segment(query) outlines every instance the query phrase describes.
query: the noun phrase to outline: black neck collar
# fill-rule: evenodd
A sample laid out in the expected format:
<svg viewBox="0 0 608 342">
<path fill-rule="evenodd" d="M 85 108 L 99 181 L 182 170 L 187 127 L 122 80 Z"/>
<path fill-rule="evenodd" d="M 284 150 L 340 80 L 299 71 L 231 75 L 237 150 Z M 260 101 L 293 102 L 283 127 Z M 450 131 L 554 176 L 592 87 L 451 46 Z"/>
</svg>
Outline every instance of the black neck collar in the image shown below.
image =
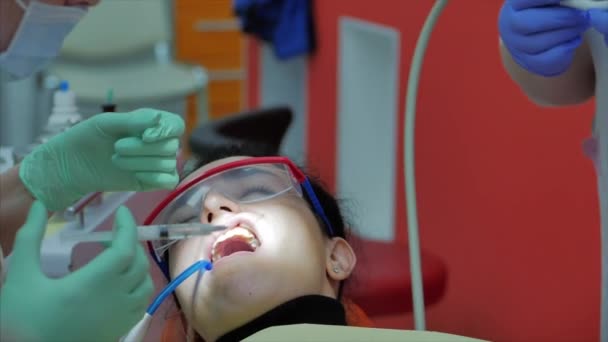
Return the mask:
<svg viewBox="0 0 608 342">
<path fill-rule="evenodd" d="M 346 321 L 344 308 L 338 300 L 329 297 L 318 295 L 307 295 L 289 301 L 277 307 L 248 323 L 220 337 L 216 342 L 233 342 L 240 341 L 264 329 L 274 326 L 299 324 L 347 325 Z"/>
</svg>

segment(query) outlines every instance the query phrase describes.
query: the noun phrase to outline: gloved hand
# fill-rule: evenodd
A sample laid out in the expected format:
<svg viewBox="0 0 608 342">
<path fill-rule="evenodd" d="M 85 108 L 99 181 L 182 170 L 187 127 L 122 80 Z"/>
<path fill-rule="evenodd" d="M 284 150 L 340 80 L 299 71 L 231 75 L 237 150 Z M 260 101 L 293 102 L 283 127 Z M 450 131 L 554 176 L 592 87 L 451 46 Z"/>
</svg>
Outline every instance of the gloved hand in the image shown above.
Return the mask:
<svg viewBox="0 0 608 342">
<path fill-rule="evenodd" d="M 559 5 L 561 0 L 505 0 L 499 15 L 499 32 L 505 46 L 511 54 L 516 63 L 528 71 L 532 73 L 547 77 L 557 76 L 565 72 L 572 63 L 575 51 L 582 42 L 582 35 L 589 27 L 589 16 L 587 12 Z"/>
<path fill-rule="evenodd" d="M 591 26 L 604 35 L 605 41 L 608 46 L 608 10 L 593 9 L 589 11 Z"/>
<path fill-rule="evenodd" d="M 50 210 L 59 210 L 65 208 L 86 194 L 97 191 L 143 191 L 174 188 L 179 179 L 176 169 L 176 155 L 179 145 L 179 137 L 184 133 L 184 122 L 178 115 L 153 109 L 140 109 L 129 113 L 106 113 L 97 115 L 76 125 L 39 146 L 24 158 L 20 166 L 20 178 L 29 191 Z"/>
<path fill-rule="evenodd" d="M 0 341 L 106 341 L 115 342 L 142 318 L 153 290 L 153 285 L 149 272 L 149 265 L 147 257 L 137 238 L 135 221 L 126 207 L 119 208 L 115 218 L 114 239 L 109 247 L 84 267 L 63 278 L 57 279 L 49 279 L 42 273 L 40 263 L 40 249 L 46 226 L 47 218 L 46 208 L 37 200 L 31 208 L 26 222 L 17 235 L 5 283 L 0 292 Z"/>
</svg>

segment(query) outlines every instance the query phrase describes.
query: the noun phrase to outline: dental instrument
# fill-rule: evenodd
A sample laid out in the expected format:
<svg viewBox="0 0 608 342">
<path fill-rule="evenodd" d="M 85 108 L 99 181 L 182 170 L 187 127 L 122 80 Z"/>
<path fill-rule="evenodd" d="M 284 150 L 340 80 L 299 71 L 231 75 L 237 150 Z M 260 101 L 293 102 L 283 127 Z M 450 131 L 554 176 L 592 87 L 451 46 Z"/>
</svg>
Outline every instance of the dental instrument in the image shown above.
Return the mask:
<svg viewBox="0 0 608 342">
<path fill-rule="evenodd" d="M 189 267 L 168 284 L 155 299 L 146 311 L 144 316 L 137 325 L 132 328 L 127 335 L 120 340 L 120 342 L 139 342 L 143 341 L 152 320 L 152 317 L 167 297 L 169 297 L 181 283 L 197 272 L 201 275 L 205 272 L 211 270 L 213 266 L 212 263 L 206 260 L 200 260 Z"/>
<path fill-rule="evenodd" d="M 597 9 L 608 9 L 608 0 L 561 0 L 560 5 L 574 8 L 582 10 Z"/>
<path fill-rule="evenodd" d="M 189 238 L 195 236 L 207 235 L 213 232 L 222 230 L 227 227 L 222 226 L 200 223 L 186 223 L 182 224 L 166 224 L 146 226 L 137 226 L 138 241 L 144 241 L 167 240 L 180 240 Z M 112 241 L 114 232 L 110 231 L 103 231 L 101 232 L 65 232 L 61 234 L 61 239 L 73 242 L 107 242 Z"/>
<path fill-rule="evenodd" d="M 419 80 L 425 53 L 430 37 L 438 19 L 449 0 L 437 0 L 430 12 L 419 35 L 411 65 L 408 81 L 406 100 L 404 143 L 404 159 L 405 187 L 408 228 L 408 242 L 410 253 L 410 266 L 411 270 L 414 324 L 416 330 L 425 330 L 425 313 L 423 287 L 420 256 L 418 212 L 417 208 L 415 180 L 415 138 L 416 103 L 419 84 Z M 608 9 L 608 0 L 561 0 L 560 5 L 584 10 L 595 9 Z"/>
</svg>

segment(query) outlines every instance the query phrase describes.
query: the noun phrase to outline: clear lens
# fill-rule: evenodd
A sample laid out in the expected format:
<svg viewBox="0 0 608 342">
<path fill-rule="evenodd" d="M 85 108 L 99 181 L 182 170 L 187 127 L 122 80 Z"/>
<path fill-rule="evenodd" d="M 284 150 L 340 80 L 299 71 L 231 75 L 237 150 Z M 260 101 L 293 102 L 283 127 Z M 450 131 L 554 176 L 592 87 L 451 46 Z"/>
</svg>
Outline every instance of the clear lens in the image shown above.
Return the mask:
<svg viewBox="0 0 608 342">
<path fill-rule="evenodd" d="M 170 224 L 194 222 L 200 221 L 200 218 L 206 198 L 212 194 L 218 194 L 235 203 L 242 204 L 253 203 L 268 200 L 294 190 L 300 197 L 302 193 L 300 186 L 292 176 L 286 165 L 282 164 L 254 164 L 226 170 L 206 178 L 192 185 L 163 208 L 152 224 Z M 172 243 L 161 243 L 154 244 L 157 255 L 161 256 Z"/>
<path fill-rule="evenodd" d="M 249 166 L 228 170 L 209 179 L 208 183 L 213 192 L 219 193 L 238 203 L 249 203 L 262 201 L 273 198 L 288 191 L 293 188 L 293 183 L 291 175 L 284 165 L 269 164 L 259 165 Z"/>
</svg>

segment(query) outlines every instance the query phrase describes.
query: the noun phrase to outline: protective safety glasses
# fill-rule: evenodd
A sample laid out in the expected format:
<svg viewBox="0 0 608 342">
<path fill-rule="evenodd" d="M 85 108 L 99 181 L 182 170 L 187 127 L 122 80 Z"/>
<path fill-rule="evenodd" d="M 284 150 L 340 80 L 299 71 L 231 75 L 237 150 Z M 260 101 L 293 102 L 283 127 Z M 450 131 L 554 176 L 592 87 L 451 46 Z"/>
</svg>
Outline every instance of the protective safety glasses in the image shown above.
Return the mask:
<svg viewBox="0 0 608 342">
<path fill-rule="evenodd" d="M 145 225 L 199 222 L 204 219 L 202 215 L 206 201 L 210 201 L 218 195 L 236 204 L 247 204 L 270 200 L 286 194 L 290 194 L 301 197 L 305 194 L 310 202 L 315 213 L 325 224 L 329 236 L 334 236 L 334 231 L 308 179 L 289 159 L 282 157 L 253 157 L 225 164 L 209 170 L 170 193 L 168 197 L 155 208 L 145 222 Z M 167 266 L 163 259 L 163 255 L 172 243 L 149 242 L 148 246 L 152 255 L 163 272 L 168 276 Z"/>
</svg>

